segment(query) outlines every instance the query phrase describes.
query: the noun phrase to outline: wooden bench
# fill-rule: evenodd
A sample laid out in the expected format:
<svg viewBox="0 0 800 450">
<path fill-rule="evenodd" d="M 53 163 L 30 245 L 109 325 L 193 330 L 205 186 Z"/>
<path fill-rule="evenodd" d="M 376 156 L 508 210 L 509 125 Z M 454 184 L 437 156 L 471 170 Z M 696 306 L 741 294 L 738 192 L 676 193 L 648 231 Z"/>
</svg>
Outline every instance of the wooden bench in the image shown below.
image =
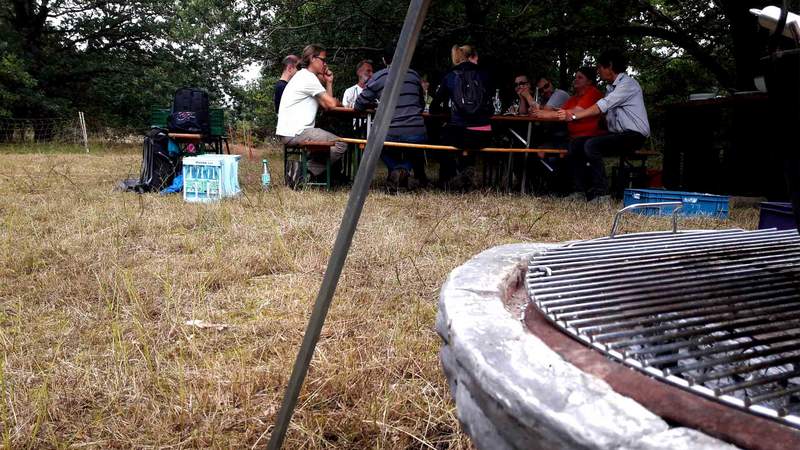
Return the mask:
<svg viewBox="0 0 800 450">
<path fill-rule="evenodd" d="M 305 141 L 298 144 L 290 145 L 284 145 L 284 171 L 285 185 L 293 189 L 298 189 L 307 186 L 322 186 L 329 190 L 331 189 L 331 164 L 329 155 L 330 149 L 335 143 L 332 141 Z M 326 152 L 326 159 L 325 182 L 314 182 L 310 181 L 308 166 L 309 154 Z"/>
<path fill-rule="evenodd" d="M 548 156 L 556 156 L 563 159 L 569 152 L 565 149 L 541 148 L 515 148 L 493 147 L 486 147 L 472 151 L 479 153 L 492 154 L 509 154 L 509 158 L 514 154 L 535 154 L 540 158 L 544 158 Z M 445 151 L 458 151 L 465 155 L 470 151 L 452 146 L 429 144 L 421 144 L 385 141 L 383 146 L 387 147 L 402 148 L 422 150 Z M 351 138 L 339 138 L 338 141 L 356 145 L 358 149 L 363 151 L 367 143 L 367 139 Z M 510 183 L 511 163 L 510 159 L 506 171 L 506 176 Z M 524 194 L 525 187 L 525 172 L 523 172 L 523 180 L 521 185 L 521 189 Z M 355 159 L 360 162 L 360 153 Z M 547 164 L 543 162 L 548 169 L 553 170 Z M 487 174 L 484 174 L 485 179 Z"/>
<path fill-rule="evenodd" d="M 567 153 L 566 149 L 541 149 L 519 148 L 502 148 L 488 147 L 475 150 L 482 153 L 532 153 L 536 154 L 540 157 L 545 157 L 545 155 L 556 155 L 563 158 Z M 385 141 L 384 146 L 389 147 L 418 149 L 423 150 L 452 151 L 459 151 L 466 155 L 470 151 L 452 146 L 428 144 L 421 144 Z M 338 141 L 357 145 L 362 148 L 366 147 L 367 140 L 363 139 L 349 138 L 339 138 Z"/>
</svg>

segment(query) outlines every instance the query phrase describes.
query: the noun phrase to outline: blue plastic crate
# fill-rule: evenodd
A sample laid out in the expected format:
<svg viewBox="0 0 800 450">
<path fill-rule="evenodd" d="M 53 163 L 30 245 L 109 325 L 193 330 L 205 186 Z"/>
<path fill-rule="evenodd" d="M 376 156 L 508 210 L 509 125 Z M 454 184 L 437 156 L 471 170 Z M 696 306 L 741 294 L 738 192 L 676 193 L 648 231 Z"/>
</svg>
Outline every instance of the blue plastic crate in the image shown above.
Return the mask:
<svg viewBox="0 0 800 450">
<path fill-rule="evenodd" d="M 624 189 L 624 206 L 640 203 L 649 203 L 675 201 L 679 201 L 683 203 L 682 215 L 689 216 L 706 215 L 726 219 L 729 214 L 729 196 L 677 191 L 672 191 L 653 189 Z M 645 215 L 671 215 L 675 207 L 665 207 L 663 208 L 650 208 L 635 210 L 635 212 Z"/>
<path fill-rule="evenodd" d="M 217 201 L 223 198 L 238 195 L 241 191 L 238 180 L 238 162 L 241 155 L 216 155 L 211 154 L 184 158 L 182 171 L 184 184 L 183 189 L 183 199 L 188 202 L 206 202 Z"/>
</svg>

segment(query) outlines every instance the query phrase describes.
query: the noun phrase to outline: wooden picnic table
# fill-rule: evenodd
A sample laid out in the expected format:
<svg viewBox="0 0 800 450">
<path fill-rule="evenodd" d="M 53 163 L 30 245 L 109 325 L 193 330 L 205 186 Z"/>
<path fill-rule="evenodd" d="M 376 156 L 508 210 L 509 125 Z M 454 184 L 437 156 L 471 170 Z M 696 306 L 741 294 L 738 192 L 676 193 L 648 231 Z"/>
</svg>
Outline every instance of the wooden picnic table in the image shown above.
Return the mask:
<svg viewBox="0 0 800 450">
<path fill-rule="evenodd" d="M 504 123 L 527 123 L 527 134 L 525 138 L 521 136 L 512 129 L 508 130 L 525 145 L 525 149 L 530 147 L 534 123 L 549 122 L 559 122 L 555 119 L 535 117 L 530 115 L 521 115 L 504 114 L 500 115 L 494 115 L 489 119 L 493 122 Z M 335 107 L 325 111 L 326 113 L 347 115 L 355 117 L 365 117 L 367 120 L 367 137 L 371 131 L 372 122 L 375 110 L 371 109 L 358 111 L 353 108 L 345 107 Z M 427 120 L 439 119 L 443 122 L 449 118 L 449 114 L 443 113 L 435 113 L 423 112 L 422 117 Z"/>
</svg>

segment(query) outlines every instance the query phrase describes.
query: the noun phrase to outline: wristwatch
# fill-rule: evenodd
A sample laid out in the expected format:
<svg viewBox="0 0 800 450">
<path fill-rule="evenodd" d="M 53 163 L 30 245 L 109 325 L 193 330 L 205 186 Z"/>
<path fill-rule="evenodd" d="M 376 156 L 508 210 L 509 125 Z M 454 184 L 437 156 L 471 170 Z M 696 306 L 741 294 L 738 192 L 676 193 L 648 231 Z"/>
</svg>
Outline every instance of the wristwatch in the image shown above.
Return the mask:
<svg viewBox="0 0 800 450">
<path fill-rule="evenodd" d="M 577 118 L 576 114 L 572 113 L 571 115 L 571 119 L 574 121 L 578 119 Z"/>
</svg>

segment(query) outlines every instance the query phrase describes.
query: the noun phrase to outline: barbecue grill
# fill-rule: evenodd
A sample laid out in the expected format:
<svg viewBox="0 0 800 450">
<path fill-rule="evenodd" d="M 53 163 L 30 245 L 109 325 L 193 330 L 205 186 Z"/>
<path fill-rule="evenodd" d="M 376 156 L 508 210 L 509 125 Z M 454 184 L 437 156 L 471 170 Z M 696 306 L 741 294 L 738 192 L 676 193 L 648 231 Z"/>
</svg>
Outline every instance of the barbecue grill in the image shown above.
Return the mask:
<svg viewBox="0 0 800 450">
<path fill-rule="evenodd" d="M 796 428 L 800 428 L 800 237 L 796 230 L 768 230 L 680 231 L 640 233 L 615 236 L 617 217 L 610 237 L 573 243 L 540 251 L 530 259 L 526 277 L 526 288 L 532 305 L 556 326 L 578 340 L 629 366 L 689 391 Z"/>
</svg>

